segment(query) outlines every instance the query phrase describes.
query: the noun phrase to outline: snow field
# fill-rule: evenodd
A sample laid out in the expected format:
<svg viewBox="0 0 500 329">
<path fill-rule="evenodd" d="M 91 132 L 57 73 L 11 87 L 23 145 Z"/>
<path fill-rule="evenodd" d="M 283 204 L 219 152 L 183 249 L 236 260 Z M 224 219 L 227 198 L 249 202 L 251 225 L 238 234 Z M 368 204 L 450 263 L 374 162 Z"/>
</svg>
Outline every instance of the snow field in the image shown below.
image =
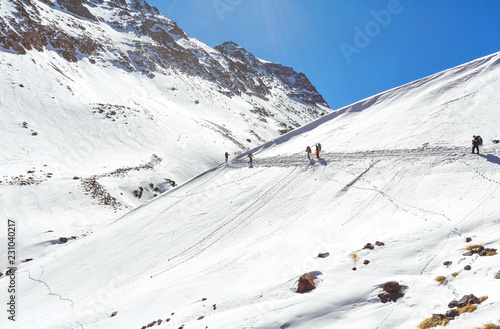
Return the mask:
<svg viewBox="0 0 500 329">
<path fill-rule="evenodd" d="M 474 243 L 495 244 L 498 240 L 499 173 L 496 164 L 472 155 L 382 156 L 377 159 L 357 158 L 354 152 L 352 158 L 321 163 L 286 166 L 279 164 L 261 168 L 256 159 L 253 168 L 236 161 L 192 180 L 136 209 L 102 231 L 65 246 L 51 256 L 25 265 L 19 271 L 19 280 L 26 285 L 20 298 L 29 310 L 47 297 L 40 289 L 40 283 L 26 278 L 27 274 L 44 282 L 67 301 L 54 297 L 39 320 L 48 327 L 59 327 L 61 322 L 80 323 L 86 328 L 103 328 L 111 326 L 139 327 L 173 312 L 171 326 L 231 328 L 268 328 L 287 323 L 298 328 L 328 327 L 328 323 L 385 328 L 413 327 L 440 309 L 444 312 L 449 301 L 465 294 L 488 295 L 490 304 L 500 298 L 492 291 L 495 257 L 471 257 L 459 264 L 467 236 L 472 237 Z M 407 294 L 397 304 L 381 304 L 377 297 L 382 284 L 393 279 L 408 287 Z M 318 288 L 312 292 L 298 295 L 294 291 L 298 277 L 306 272 L 316 272 L 319 276 Z M 455 279 L 449 274 L 467 263 L 472 265 L 473 271 L 462 271 Z M 386 245 L 370 250 L 362 250 L 364 244 L 380 240 Z M 441 286 L 433 280 L 441 274 L 449 277 L 446 285 Z M 449 325 L 457 327 L 469 317 L 459 317 Z M 331 257 L 319 260 L 316 253 L 330 251 Z M 490 313 L 486 304 L 481 306 L 481 320 Z M 119 310 L 120 317 L 106 318 L 112 309 Z M 100 304 L 94 302 L 103 294 L 111 296 Z M 467 198 L 474 191 L 485 191 L 477 198 Z M 442 266 L 444 260 L 453 260 L 452 268 Z M 93 312 L 74 312 L 86 307 Z M 368 265 L 361 264 L 365 258 L 371 261 Z M 353 262 L 352 253 L 359 255 Z"/>
</svg>

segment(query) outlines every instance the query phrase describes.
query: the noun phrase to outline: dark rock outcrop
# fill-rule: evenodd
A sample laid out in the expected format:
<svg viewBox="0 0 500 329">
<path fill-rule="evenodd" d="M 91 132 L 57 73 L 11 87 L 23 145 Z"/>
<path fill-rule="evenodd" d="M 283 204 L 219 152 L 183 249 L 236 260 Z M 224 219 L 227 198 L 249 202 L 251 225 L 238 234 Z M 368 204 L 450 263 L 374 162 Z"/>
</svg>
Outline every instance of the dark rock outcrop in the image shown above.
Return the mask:
<svg viewBox="0 0 500 329">
<path fill-rule="evenodd" d="M 384 284 L 383 289 L 384 291 L 389 292 L 399 292 L 401 288 L 401 286 L 398 282 L 394 281 L 392 281 Z"/>
<path fill-rule="evenodd" d="M 381 300 L 382 303 L 387 303 L 385 302 L 391 301 L 395 302 L 400 298 L 404 296 L 403 290 L 404 286 L 400 285 L 397 281 L 391 281 L 386 283 L 383 286 L 383 292 L 378 294 L 378 296 Z"/>
<path fill-rule="evenodd" d="M 472 294 L 468 294 L 470 295 L 465 295 L 459 300 L 458 301 L 456 300 L 451 301 L 448 305 L 449 308 L 462 307 L 463 307 L 469 304 L 479 304 L 480 302 L 479 298 L 478 298 Z"/>
<path fill-rule="evenodd" d="M 367 249 L 372 250 L 375 248 L 371 243 L 367 243 L 363 248 L 363 249 Z"/>
<path fill-rule="evenodd" d="M 457 310 L 455 309 L 451 309 L 453 310 L 448 310 L 445 314 L 445 316 L 449 319 L 453 319 L 457 316 L 459 315 Z"/>
</svg>

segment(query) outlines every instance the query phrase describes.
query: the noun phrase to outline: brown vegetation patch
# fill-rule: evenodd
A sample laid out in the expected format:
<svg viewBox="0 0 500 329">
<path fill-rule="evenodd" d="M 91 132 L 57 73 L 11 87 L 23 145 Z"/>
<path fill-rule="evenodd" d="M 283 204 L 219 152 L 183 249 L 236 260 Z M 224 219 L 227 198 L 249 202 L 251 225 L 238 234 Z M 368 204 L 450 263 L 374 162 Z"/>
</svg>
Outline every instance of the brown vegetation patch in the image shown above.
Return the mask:
<svg viewBox="0 0 500 329">
<path fill-rule="evenodd" d="M 444 276 L 437 276 L 435 280 L 441 284 L 446 281 L 446 277 Z"/>
<path fill-rule="evenodd" d="M 458 307 L 457 310 L 458 314 L 460 315 L 464 313 L 470 313 L 474 312 L 477 308 L 477 306 L 476 305 L 468 304 L 462 307 Z"/>
<path fill-rule="evenodd" d="M 431 318 L 427 318 L 429 319 L 426 319 L 421 323 L 419 327 L 420 329 L 424 329 L 431 328 L 439 326 L 446 326 L 449 322 L 450 320 L 446 318 L 441 320 L 435 321 Z"/>
</svg>

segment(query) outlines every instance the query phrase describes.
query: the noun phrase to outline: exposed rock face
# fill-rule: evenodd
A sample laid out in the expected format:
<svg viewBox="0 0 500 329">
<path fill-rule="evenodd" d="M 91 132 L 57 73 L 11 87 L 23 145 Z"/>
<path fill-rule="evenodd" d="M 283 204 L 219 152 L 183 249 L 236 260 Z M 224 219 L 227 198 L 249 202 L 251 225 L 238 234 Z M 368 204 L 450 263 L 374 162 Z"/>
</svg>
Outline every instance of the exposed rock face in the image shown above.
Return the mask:
<svg viewBox="0 0 500 329">
<path fill-rule="evenodd" d="M 314 281 L 317 277 L 309 273 L 307 273 L 300 277 L 297 290 L 296 292 L 298 293 L 302 293 L 310 291 L 316 288 Z"/>
<path fill-rule="evenodd" d="M 33 49 L 38 51 L 53 50 L 68 61 L 75 62 L 86 58 L 92 63 L 109 63 L 128 71 L 139 71 L 151 78 L 159 73 L 178 72 L 208 80 L 215 83 L 219 86 L 218 92 L 229 97 L 243 93 L 266 100 L 275 88 L 280 89 L 286 96 L 309 106 L 307 113 L 302 113 L 311 120 L 326 114 L 326 110 L 316 105 L 329 106 L 303 73 L 297 73 L 292 68 L 260 60 L 233 42 L 227 42 L 215 48 L 218 52 L 190 37 L 179 28 L 176 23 L 161 15 L 158 10 L 142 0 L 11 0 L 15 10 L 9 15 L 0 15 L 0 47 L 22 54 Z M 121 41 L 115 41 L 102 26 L 107 25 L 115 31 L 125 33 Z M 292 128 L 285 125 L 284 133 Z M 260 113 L 264 121 L 267 113 Z M 106 18 L 98 16 L 106 12 Z"/>
<path fill-rule="evenodd" d="M 256 77 L 256 83 L 253 88 L 258 92 L 265 94 L 268 88 L 265 82 L 267 76 L 275 76 L 286 86 L 288 96 L 299 99 L 308 104 L 321 104 L 326 105 L 325 101 L 303 73 L 297 73 L 291 68 L 277 63 L 267 62 L 262 62 L 237 44 L 233 42 L 227 42 L 214 48 L 229 56 L 234 60 L 232 64 L 236 72 L 240 75 L 241 79 L 246 80 Z"/>
</svg>

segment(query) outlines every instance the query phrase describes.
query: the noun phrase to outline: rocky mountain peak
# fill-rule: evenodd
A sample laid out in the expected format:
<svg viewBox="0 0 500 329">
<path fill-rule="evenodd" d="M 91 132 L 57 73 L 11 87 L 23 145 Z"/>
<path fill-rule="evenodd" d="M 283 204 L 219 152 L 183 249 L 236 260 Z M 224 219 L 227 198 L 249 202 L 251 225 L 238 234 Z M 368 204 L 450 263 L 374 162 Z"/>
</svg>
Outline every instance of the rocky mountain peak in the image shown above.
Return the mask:
<svg viewBox="0 0 500 329">
<path fill-rule="evenodd" d="M 231 41 L 228 41 L 219 46 L 217 46 L 214 48 L 225 54 L 233 57 L 240 60 L 245 63 L 251 65 L 255 65 L 256 61 L 256 59 L 252 54 L 242 47 L 240 46 L 236 43 Z"/>
<path fill-rule="evenodd" d="M 54 51 L 69 62 L 87 60 L 94 64 L 111 65 L 130 72 L 140 72 L 151 79 L 160 74 L 179 74 L 198 77 L 217 85 L 216 91 L 228 97 L 246 95 L 267 101 L 274 92 L 311 107 L 304 117 L 315 118 L 327 113 L 317 105 L 329 106 L 303 73 L 297 73 L 291 68 L 259 59 L 235 42 L 229 41 L 215 47 L 222 56 L 214 55 L 207 46 L 189 36 L 172 21 L 160 14 L 158 10 L 143 0 L 8 0 L 14 5 L 0 7 L 0 47 L 21 54 L 34 50 L 41 52 Z"/>
</svg>

